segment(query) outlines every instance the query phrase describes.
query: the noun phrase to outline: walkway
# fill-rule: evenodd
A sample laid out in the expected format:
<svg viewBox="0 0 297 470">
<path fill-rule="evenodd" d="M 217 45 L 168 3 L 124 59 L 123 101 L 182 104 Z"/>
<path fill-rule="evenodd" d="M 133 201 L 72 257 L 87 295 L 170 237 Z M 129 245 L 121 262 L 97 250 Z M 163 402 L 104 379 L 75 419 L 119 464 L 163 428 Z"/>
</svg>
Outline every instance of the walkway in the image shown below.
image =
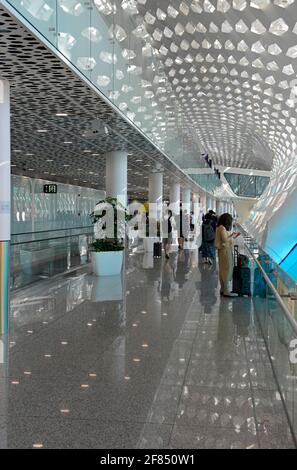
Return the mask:
<svg viewBox="0 0 297 470">
<path fill-rule="evenodd" d="M 172 254 L 168 262 L 133 253 L 128 256 L 126 284 L 122 286 L 121 280 L 116 278 L 105 280 L 93 277 L 85 269 L 51 280 L 47 280 L 14 294 L 12 298 L 10 350 L 8 367 L 0 367 L 0 448 L 239 448 L 289 448 L 293 445 L 285 415 L 276 387 L 260 331 L 255 320 L 251 299 L 220 299 L 216 269 L 197 264 L 197 251 Z"/>
</svg>

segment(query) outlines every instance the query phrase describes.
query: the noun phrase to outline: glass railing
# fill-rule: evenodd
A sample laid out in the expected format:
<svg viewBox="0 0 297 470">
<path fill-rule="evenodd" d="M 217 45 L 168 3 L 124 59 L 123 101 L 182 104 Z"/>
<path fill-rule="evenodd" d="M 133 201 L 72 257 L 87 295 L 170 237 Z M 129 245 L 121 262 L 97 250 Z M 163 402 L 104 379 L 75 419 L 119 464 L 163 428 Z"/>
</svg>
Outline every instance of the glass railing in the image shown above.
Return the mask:
<svg viewBox="0 0 297 470">
<path fill-rule="evenodd" d="M 248 248 L 262 267 L 278 293 L 290 311 L 293 317 L 297 320 L 297 282 L 277 263 L 261 248 L 261 246 L 240 227 L 240 230 L 243 231 L 243 237 Z M 257 266 L 255 266 L 254 287 L 254 296 L 261 297 L 265 297 L 266 284 Z"/>
<path fill-rule="evenodd" d="M 280 264 L 283 270 L 284 269 L 297 283 L 297 243 L 290 251 L 286 257 L 284 258 Z"/>
<path fill-rule="evenodd" d="M 82 228 L 62 229 L 58 230 L 12 235 L 11 248 L 11 288 L 14 289 L 26 286 L 41 279 L 48 278 L 68 271 L 76 267 L 82 266 L 90 261 L 90 252 L 89 248 L 93 240 L 94 227 L 84 227 Z"/>
<path fill-rule="evenodd" d="M 239 226 L 244 238 L 246 252 L 249 256 L 251 261 L 251 277 L 253 297 L 253 307 L 260 335 L 264 338 L 263 342 L 259 341 L 255 361 L 262 366 L 263 377 L 269 376 L 269 371 L 272 365 L 273 374 L 272 381 L 276 380 L 278 387 L 278 392 L 270 392 L 271 398 L 275 405 L 271 417 L 267 414 L 267 420 L 261 425 L 265 428 L 270 426 L 270 419 L 277 420 L 277 408 L 284 405 L 291 431 L 296 443 L 297 435 L 297 283 L 267 254 L 261 248 L 254 239 L 250 236 Z M 269 352 L 270 364 L 264 363 L 265 349 Z M 250 367 L 252 380 L 257 380 L 252 373 L 254 367 L 252 363 Z M 276 426 L 282 426 L 285 424 L 276 422 Z M 267 398 L 270 395 L 266 392 Z"/>
<path fill-rule="evenodd" d="M 11 9 L 12 13 L 16 12 L 29 23 L 29 27 L 38 31 L 60 54 L 61 59 L 73 67 L 88 80 L 156 145 L 162 151 L 182 167 L 191 160 L 196 162 L 196 166 L 203 166 L 203 159 L 197 161 L 197 155 L 201 154 L 196 130 L 185 124 L 185 117 L 179 103 L 177 94 L 167 75 L 165 67 L 170 67 L 170 58 L 164 65 L 160 59 L 162 53 L 167 54 L 165 45 L 160 50 L 154 46 L 155 41 L 160 41 L 159 37 L 153 37 L 147 30 L 147 24 L 138 13 L 138 5 L 135 1 L 124 2 L 120 0 L 94 0 L 84 1 L 62 0 L 0 0 Z M 173 85 L 176 80 L 183 82 L 177 77 L 173 78 Z M 100 126 L 104 134 L 104 124 Z M 193 63 L 193 73 L 196 71 Z M 180 93 L 184 89 L 180 86 Z"/>
</svg>

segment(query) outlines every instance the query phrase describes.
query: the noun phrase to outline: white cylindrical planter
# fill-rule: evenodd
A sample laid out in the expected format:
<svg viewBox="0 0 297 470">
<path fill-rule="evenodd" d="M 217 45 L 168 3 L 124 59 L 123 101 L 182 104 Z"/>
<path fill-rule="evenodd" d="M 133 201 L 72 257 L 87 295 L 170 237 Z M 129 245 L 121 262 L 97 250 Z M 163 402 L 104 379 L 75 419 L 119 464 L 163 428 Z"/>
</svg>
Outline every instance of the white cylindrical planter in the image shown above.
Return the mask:
<svg viewBox="0 0 297 470">
<path fill-rule="evenodd" d="M 128 159 L 127 152 L 121 151 L 114 151 L 116 152 L 111 152 L 106 155 L 106 196 L 108 197 L 117 198 L 125 207 L 127 204 L 127 169 Z"/>
<path fill-rule="evenodd" d="M 121 273 L 123 262 L 123 255 L 124 251 L 122 249 L 121 251 L 99 252 L 92 252 L 92 258 L 93 272 L 98 276 L 113 276 L 118 275 Z"/>
<path fill-rule="evenodd" d="M 10 119 L 10 89 L 9 82 L 5 80 L 0 80 L 0 335 L 7 335 L 8 331 L 9 315 L 9 267 L 11 231 L 10 227 L 11 219 L 11 189 L 10 185 L 11 177 L 11 168 Z"/>
<path fill-rule="evenodd" d="M 180 211 L 180 183 L 175 183 L 171 186 L 170 191 L 170 204 L 172 211 L 174 215 L 178 215 Z"/>
</svg>

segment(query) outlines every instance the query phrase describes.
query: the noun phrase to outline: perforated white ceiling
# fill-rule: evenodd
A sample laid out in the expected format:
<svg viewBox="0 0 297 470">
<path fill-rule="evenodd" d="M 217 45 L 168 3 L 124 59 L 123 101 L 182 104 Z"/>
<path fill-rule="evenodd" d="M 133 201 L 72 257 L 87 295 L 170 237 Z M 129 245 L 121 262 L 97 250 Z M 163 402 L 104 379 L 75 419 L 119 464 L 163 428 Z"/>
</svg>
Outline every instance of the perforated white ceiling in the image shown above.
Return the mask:
<svg viewBox="0 0 297 470">
<path fill-rule="evenodd" d="M 128 154 L 128 188 L 129 196 L 142 198 L 147 196 L 149 174 L 157 168 L 164 168 L 164 190 L 167 195 L 173 179 L 180 180 L 183 186 L 189 187 L 195 192 L 199 188 L 178 167 L 171 162 L 103 100 L 72 72 L 30 33 L 0 7 L 0 77 L 9 80 L 11 87 L 12 164 L 14 173 L 86 186 L 101 189 L 105 189 L 105 153 L 116 150 L 126 150 Z M 99 137 L 86 137 L 86 131 L 92 128 L 94 117 L 100 119 L 102 131 Z M 103 130 L 106 125 L 108 133 Z"/>
<path fill-rule="evenodd" d="M 126 24 L 122 16 L 129 15 L 137 29 L 122 30 L 122 37 L 132 35 L 141 39 L 143 56 L 151 46 L 158 61 L 158 69 L 152 72 L 149 82 L 156 92 L 153 99 L 162 102 L 168 112 L 172 111 L 171 127 L 181 127 L 181 115 L 177 113 L 176 101 L 182 114 L 182 127 L 184 131 L 191 128 L 191 133 L 184 137 L 190 141 L 197 138 L 204 150 L 210 153 L 215 163 L 227 166 L 269 170 L 273 164 L 277 169 L 296 151 L 296 109 L 295 105 L 297 90 L 297 5 L 294 0 L 195 0 L 191 1 L 167 0 L 121 0 L 114 2 L 106 0 L 95 0 L 95 4 L 107 21 L 117 27 Z M 137 41 L 130 40 L 130 49 L 126 51 L 130 64 L 140 65 Z M 161 123 L 155 134 L 162 138 L 158 141 L 165 144 L 170 131 L 168 124 Z M 154 85 L 160 76 L 166 77 L 166 84 Z M 142 127 L 146 127 L 141 115 L 136 115 Z M 146 73 L 143 63 L 141 74 Z M 186 167 L 184 159 L 181 164 Z"/>
</svg>

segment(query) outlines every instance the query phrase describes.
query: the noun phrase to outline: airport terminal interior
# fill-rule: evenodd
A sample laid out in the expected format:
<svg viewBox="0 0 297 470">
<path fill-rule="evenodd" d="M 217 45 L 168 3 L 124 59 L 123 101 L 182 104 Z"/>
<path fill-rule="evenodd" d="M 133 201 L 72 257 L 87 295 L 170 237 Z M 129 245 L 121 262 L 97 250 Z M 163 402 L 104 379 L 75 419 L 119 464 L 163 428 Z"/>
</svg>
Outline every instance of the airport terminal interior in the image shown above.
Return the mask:
<svg viewBox="0 0 297 470">
<path fill-rule="evenodd" d="M 296 215 L 297 193 L 297 1 L 287 0 L 0 0 L 0 449 L 297 449 L 297 234 Z"/>
</svg>

